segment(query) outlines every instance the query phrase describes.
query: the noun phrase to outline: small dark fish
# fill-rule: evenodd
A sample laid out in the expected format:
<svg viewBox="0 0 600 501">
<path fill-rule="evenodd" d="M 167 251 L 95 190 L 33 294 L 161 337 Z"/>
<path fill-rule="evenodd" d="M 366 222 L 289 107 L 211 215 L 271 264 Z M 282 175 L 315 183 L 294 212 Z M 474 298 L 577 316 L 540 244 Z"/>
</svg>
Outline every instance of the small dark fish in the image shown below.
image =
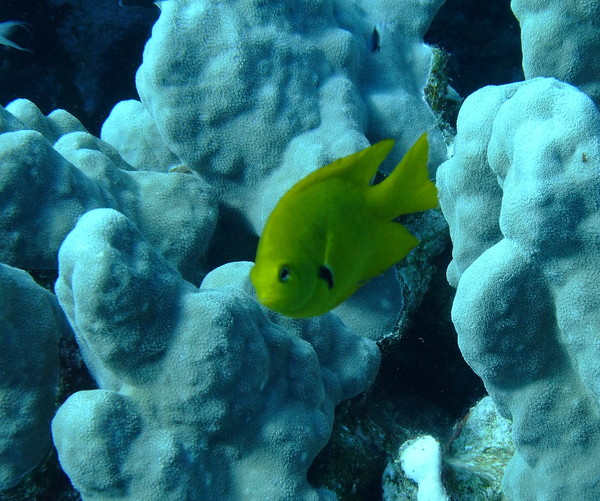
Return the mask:
<svg viewBox="0 0 600 501">
<path fill-rule="evenodd" d="M 155 0 L 119 0 L 119 6 L 124 7 L 153 7 L 155 4 Z"/>
<path fill-rule="evenodd" d="M 0 44 L 20 50 L 30 52 L 32 51 L 19 45 L 8 38 L 15 30 L 16 27 L 21 27 L 29 31 L 26 23 L 19 21 L 8 21 L 0 23 Z"/>
<path fill-rule="evenodd" d="M 368 47 L 370 52 L 379 52 L 381 48 L 381 36 L 378 30 L 377 26 L 375 26 L 371 35 L 369 39 Z"/>
</svg>

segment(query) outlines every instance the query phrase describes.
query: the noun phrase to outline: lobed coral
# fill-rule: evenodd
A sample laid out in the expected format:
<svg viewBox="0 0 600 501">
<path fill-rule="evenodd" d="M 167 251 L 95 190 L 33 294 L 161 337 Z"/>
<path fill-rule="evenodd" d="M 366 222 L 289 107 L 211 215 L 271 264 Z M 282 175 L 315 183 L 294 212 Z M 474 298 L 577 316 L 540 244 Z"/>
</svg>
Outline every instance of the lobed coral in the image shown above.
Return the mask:
<svg viewBox="0 0 600 501">
<path fill-rule="evenodd" d="M 0 159 L 3 170 L 0 179 L 0 260 L 11 265 L 29 269 L 56 269 L 58 248 L 81 214 L 94 208 L 109 207 L 117 209 L 133 218 L 144 232 L 189 280 L 198 280 L 201 272 L 198 267 L 216 223 L 217 213 L 213 190 L 198 179 L 184 174 L 134 171 L 110 145 L 90 135 L 76 119 L 64 111 L 57 111 L 46 117 L 28 100 L 18 100 L 1 110 Z"/>
<path fill-rule="evenodd" d="M 254 230 L 259 233 L 270 210 L 285 191 L 312 170 L 384 138 L 395 137 L 399 144 L 386 163 L 390 170 L 419 136 L 419 131 L 429 130 L 432 144 L 432 169 L 445 157 L 445 148 L 433 114 L 424 100 L 423 89 L 426 85 L 433 58 L 431 49 L 421 42 L 423 35 L 442 0 L 404 1 L 401 9 L 392 1 L 305 0 L 278 4 L 256 0 L 217 1 L 175 0 L 161 3 L 161 15 L 146 46 L 136 82 L 144 108 L 130 104 L 127 109 L 137 110 L 139 118 L 134 118 L 137 134 L 148 138 L 156 128 L 167 149 L 216 189 L 220 200 L 245 216 Z M 118 106 L 103 126 L 102 137 L 128 151 L 124 138 L 131 134 L 131 122 L 118 119 L 122 112 Z M 375 26 L 380 30 L 379 51 L 371 51 L 369 43 Z M 173 159 L 164 158 L 163 170 L 172 165 Z"/>
<path fill-rule="evenodd" d="M 8 489 L 16 484 L 47 455 L 52 445 L 49 426 L 54 413 L 55 398 L 59 372 L 58 341 L 60 337 L 71 335 L 70 328 L 55 298 L 52 294 L 36 284 L 26 272 L 0 263 L 0 333 L 0 425 L 0 490 Z"/>
<path fill-rule="evenodd" d="M 353 334 L 332 314 L 312 320 L 292 321 L 268 311 L 256 303 L 248 276 L 250 263 L 231 264 L 210 273 L 199 290 L 184 280 L 127 218 L 113 210 L 99 209 L 86 213 L 63 243 L 60 253 L 60 276 L 56 286 L 57 295 L 74 328 L 86 362 L 102 389 L 75 393 L 62 405 L 53 421 L 53 435 L 62 466 L 85 499 L 128 499 L 134 492 L 137 499 L 249 499 L 331 499 L 333 494 L 311 488 L 306 480 L 307 469 L 330 435 L 334 405 L 364 390 L 373 381 L 379 365 L 379 351 L 373 342 Z"/>
<path fill-rule="evenodd" d="M 599 39 L 600 19 L 596 3 L 513 0 L 512 7 L 522 27 L 523 65 L 526 77 L 555 77 L 580 88 L 549 78 L 534 78 L 525 82 L 481 89 L 467 98 L 460 112 L 453 157 L 439 168 L 438 177 L 443 212 L 449 223 L 454 249 L 447 279 L 458 289 L 452 313 L 464 357 L 481 377 L 502 414 L 511 419 L 516 452 L 508 464 L 503 481 L 505 495 L 514 500 L 596 499 L 600 494 L 597 478 L 600 428 L 599 411 L 597 334 L 598 270 L 596 256 L 600 232 L 597 211 L 599 203 L 600 116 L 597 109 L 599 79 L 593 57 Z"/>
<path fill-rule="evenodd" d="M 527 79 L 538 77 L 553 77 L 577 87 L 591 97 L 597 106 L 600 104 L 600 70 L 597 63 L 597 55 L 600 48 L 600 4 L 593 0 L 512 0 L 511 6 L 520 24 L 523 53 L 523 70 Z"/>
<path fill-rule="evenodd" d="M 600 271 L 596 257 L 600 238 L 598 211 L 600 204 L 600 114 L 589 97 L 565 83 L 542 78 L 505 86 L 484 88 L 467 98 L 459 115 L 455 156 L 440 167 L 438 174 L 441 206 L 449 223 L 455 251 L 448 278 L 458 287 L 452 313 L 464 357 L 484 381 L 501 412 L 513 421 L 513 438 L 516 450 L 505 471 L 504 490 L 512 500 L 533 500 L 596 499 L 600 494 L 597 473 L 600 466 L 600 437 L 598 369 L 598 283 Z"/>
<path fill-rule="evenodd" d="M 260 308 L 247 279 L 249 263 L 233 263 L 204 274 L 233 255 L 252 254 L 254 239 L 280 194 L 307 172 L 384 137 L 394 137 L 399 145 L 388 161 L 391 167 L 425 129 L 433 145 L 430 171 L 445 157 L 445 146 L 423 94 L 432 63 L 432 50 L 422 43 L 423 33 L 443 0 L 364 1 L 306 0 L 298 2 L 168 0 L 164 2 L 136 80 L 141 100 L 118 103 L 102 130 L 103 141 L 91 136 L 75 118 L 61 110 L 45 116 L 30 102 L 19 99 L 0 111 L 0 260 L 28 269 L 55 269 L 59 263 L 58 298 L 76 334 L 83 357 L 100 388 L 73 394 L 58 410 L 51 429 L 61 464 L 85 499 L 331 499 L 332 493 L 308 485 L 306 471 L 331 434 L 334 405 L 366 389 L 376 374 L 380 355 L 374 342 L 357 336 L 333 314 L 308 321 L 289 320 Z M 424 242 L 422 258 L 414 258 L 399 277 L 392 269 L 337 312 L 348 325 L 374 337 L 383 337 L 416 301 L 404 293 L 411 287 L 423 294 L 426 280 L 413 270 L 441 250 L 445 226 L 438 213 L 406 223 Z"/>
</svg>

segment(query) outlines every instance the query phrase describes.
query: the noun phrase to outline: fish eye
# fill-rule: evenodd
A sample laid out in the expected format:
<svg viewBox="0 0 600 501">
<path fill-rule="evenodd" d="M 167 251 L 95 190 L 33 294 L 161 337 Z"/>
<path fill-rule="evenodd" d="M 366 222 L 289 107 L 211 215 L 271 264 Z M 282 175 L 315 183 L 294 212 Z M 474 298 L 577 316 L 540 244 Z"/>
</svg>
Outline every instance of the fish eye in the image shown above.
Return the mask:
<svg viewBox="0 0 600 501">
<path fill-rule="evenodd" d="M 285 265 L 280 268 L 278 275 L 278 278 L 281 283 L 285 282 L 289 280 L 291 271 L 289 265 Z"/>
</svg>

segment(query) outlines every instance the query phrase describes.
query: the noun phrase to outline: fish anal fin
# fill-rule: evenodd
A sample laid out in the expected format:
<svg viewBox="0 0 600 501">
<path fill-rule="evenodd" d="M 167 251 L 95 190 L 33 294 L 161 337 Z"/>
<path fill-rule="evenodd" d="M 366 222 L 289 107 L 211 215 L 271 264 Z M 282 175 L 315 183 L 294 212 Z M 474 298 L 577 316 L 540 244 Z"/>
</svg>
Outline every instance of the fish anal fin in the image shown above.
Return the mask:
<svg viewBox="0 0 600 501">
<path fill-rule="evenodd" d="M 366 265 L 358 287 L 374 277 L 384 272 L 386 269 L 404 259 L 409 252 L 420 243 L 418 239 L 408 231 L 408 229 L 399 223 L 392 221 L 378 227 L 376 241 L 373 242 L 373 255 Z"/>
</svg>

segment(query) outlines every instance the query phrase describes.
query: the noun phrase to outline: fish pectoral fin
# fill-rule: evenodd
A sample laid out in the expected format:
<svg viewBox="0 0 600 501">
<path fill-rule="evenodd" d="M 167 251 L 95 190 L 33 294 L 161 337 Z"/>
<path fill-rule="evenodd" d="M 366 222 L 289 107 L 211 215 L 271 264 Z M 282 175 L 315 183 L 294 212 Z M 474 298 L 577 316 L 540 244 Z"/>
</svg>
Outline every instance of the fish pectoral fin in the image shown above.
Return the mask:
<svg viewBox="0 0 600 501">
<path fill-rule="evenodd" d="M 418 239 L 408 231 L 408 229 L 401 224 L 393 221 L 377 227 L 377 233 L 375 241 L 373 243 L 373 255 L 365 268 L 364 273 L 359 283 L 361 284 L 382 273 L 388 268 L 405 258 L 408 253 L 419 244 Z"/>
</svg>

